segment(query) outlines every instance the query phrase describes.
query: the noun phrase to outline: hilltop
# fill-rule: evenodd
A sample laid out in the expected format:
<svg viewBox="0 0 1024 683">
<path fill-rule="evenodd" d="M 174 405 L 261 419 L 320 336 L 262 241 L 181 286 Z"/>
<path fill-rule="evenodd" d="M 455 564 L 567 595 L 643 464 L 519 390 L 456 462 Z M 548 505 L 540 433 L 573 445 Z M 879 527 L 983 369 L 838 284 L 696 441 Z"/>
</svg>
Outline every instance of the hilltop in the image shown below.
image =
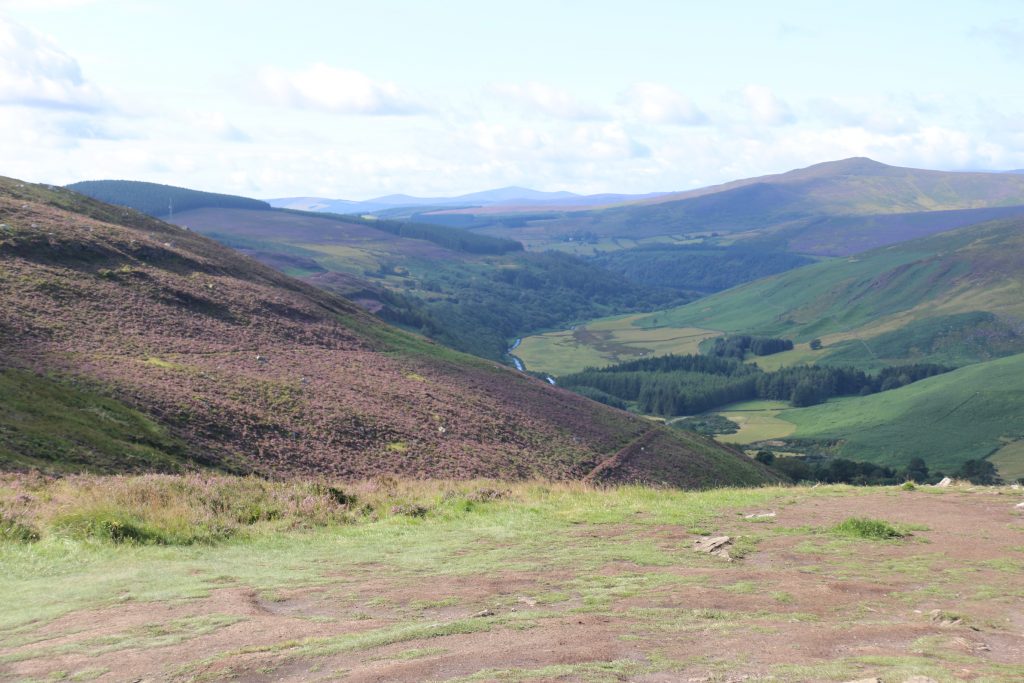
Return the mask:
<svg viewBox="0 0 1024 683">
<path fill-rule="evenodd" d="M 348 301 L 273 270 L 196 233 L 71 192 L 0 179 L 0 333 L 5 371 L 22 403 L 0 411 L 0 460 L 5 468 L 114 471 L 207 467 L 272 475 L 325 474 L 346 478 L 396 472 L 414 477 L 473 476 L 580 478 L 648 480 L 693 486 L 765 481 L 771 475 L 736 453 L 699 438 L 679 436 L 498 365 L 458 353 L 386 325 Z M 71 418 L 84 415 L 92 433 L 73 430 L 51 409 L 54 395 L 64 401 Z M 117 447 L 116 440 L 140 444 L 135 454 Z"/>
<path fill-rule="evenodd" d="M 522 241 L 556 243 L 574 235 L 589 235 L 598 240 L 609 238 L 648 239 L 658 237 L 712 237 L 782 248 L 790 251 L 822 255 L 847 255 L 875 246 L 880 246 L 1010 215 L 1024 215 L 1024 177 L 1014 174 L 951 172 L 895 167 L 863 157 L 822 163 L 784 173 L 744 179 L 709 187 L 664 195 L 614 206 L 569 214 L 550 213 L 527 220 L 524 225 L 503 226 L 499 217 L 479 218 L 477 227 L 492 235 L 513 236 Z M 889 215 L 904 215 L 903 219 L 879 219 Z"/>
<path fill-rule="evenodd" d="M 69 189 L 106 203 L 129 207 L 155 217 L 164 217 L 171 213 L 211 207 L 257 210 L 268 210 L 272 207 L 266 202 L 245 197 L 201 191 L 179 187 L 139 181 L 119 180 L 98 180 L 96 181 L 84 181 L 68 185 Z"/>
</svg>

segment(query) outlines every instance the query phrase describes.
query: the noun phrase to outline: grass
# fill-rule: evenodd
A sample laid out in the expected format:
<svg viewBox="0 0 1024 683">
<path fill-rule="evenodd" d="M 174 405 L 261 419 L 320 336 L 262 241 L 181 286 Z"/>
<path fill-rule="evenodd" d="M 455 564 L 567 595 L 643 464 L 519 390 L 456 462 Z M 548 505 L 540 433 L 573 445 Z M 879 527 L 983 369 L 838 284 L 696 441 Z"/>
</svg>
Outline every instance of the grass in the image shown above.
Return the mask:
<svg viewBox="0 0 1024 683">
<path fill-rule="evenodd" d="M 845 537 L 830 538 L 815 528 L 759 525 L 754 536 L 742 516 L 752 510 L 778 509 L 781 517 L 790 505 L 879 492 L 848 487 L 729 489 L 695 492 L 635 486 L 597 488 L 576 483 L 376 480 L 339 485 L 328 482 L 267 482 L 235 477 L 75 477 L 59 480 L 8 476 L 0 480 L 0 508 L 14 509 L 38 530 L 39 540 L 0 542 L 0 619 L 0 655 L 8 666 L 32 665 L 62 677 L 89 677 L 98 657 L 123 652 L 179 653 L 168 675 L 197 681 L 317 670 L 326 675 L 369 663 L 400 678 L 403 665 L 458 662 L 460 653 L 520 638 L 551 638 L 552 647 L 571 647 L 574 629 L 604 624 L 612 641 L 626 643 L 631 654 L 601 652 L 594 661 L 532 657 L 512 667 L 501 644 L 482 670 L 454 669 L 455 680 L 612 680 L 662 673 L 732 672 L 745 666 L 742 653 L 728 652 L 713 660 L 673 661 L 662 650 L 689 639 L 708 641 L 748 633 L 770 636 L 801 624 L 846 629 L 849 621 L 879 624 L 879 614 L 866 611 L 832 624 L 833 611 L 815 608 L 793 578 L 807 575 L 814 584 L 854 578 L 897 589 L 909 580 L 919 592 L 901 610 L 950 592 L 954 575 L 934 568 L 943 558 L 914 544 L 879 544 L 871 550 L 909 554 L 865 559 Z M 91 517 L 99 500 L 109 513 L 133 518 L 166 534 L 162 542 L 67 531 L 66 516 Z M 749 557 L 774 543 L 797 541 L 801 533 L 816 541 L 802 567 L 766 566 Z M 692 534 L 700 529 L 737 535 L 737 562 L 729 563 L 691 550 Z M 235 533 L 198 540 L 172 534 L 175 517 L 236 528 Z M 1013 678 L 975 658 L 971 664 L 994 681 Z M 978 565 L 1000 573 L 1013 585 L 1019 565 Z M 119 614 L 145 612 L 145 622 L 116 626 Z M 825 662 L 806 668 L 810 679 L 827 680 Z M 427 509 L 421 518 L 392 512 L 403 505 Z M 869 520 L 867 538 L 875 526 L 903 528 Z M 944 672 L 947 659 L 938 658 L 932 668 Z M 97 635 L 96 621 L 112 626 Z M 79 632 L 64 631 L 77 620 Z"/>
<path fill-rule="evenodd" d="M 1006 446 L 1006 439 L 1017 439 L 1024 434 L 1024 355 L 1016 355 L 966 367 L 894 390 L 869 396 L 834 399 L 822 405 L 781 411 L 777 418 L 797 425 L 790 438 L 838 443 L 834 453 L 843 457 L 891 465 L 904 465 L 915 456 L 923 457 L 931 469 L 953 471 L 965 460 L 988 457 Z M 1020 451 L 1011 447 L 1000 459 L 1001 467 L 1019 471 Z"/>
<path fill-rule="evenodd" d="M 189 462 L 184 444 L 169 434 L 166 429 L 141 413 L 81 381 L 41 375 L 19 369 L 8 368 L 0 370 L 0 466 L 8 469 L 25 468 L 40 468 L 51 471 L 130 471 L 142 469 L 172 471 L 181 471 Z M 151 358 L 147 364 L 161 368 L 172 367 L 171 363 Z"/>
<path fill-rule="evenodd" d="M 715 412 L 735 423 L 740 427 L 736 433 L 718 435 L 717 439 L 724 442 L 744 445 L 766 440 L 783 438 L 791 434 L 795 429 L 795 425 L 776 416 L 788 407 L 788 403 L 780 401 L 750 401 L 726 406 Z"/>
<path fill-rule="evenodd" d="M 907 534 L 886 521 L 863 518 L 849 518 L 828 529 L 830 533 L 841 536 L 871 540 L 888 540 L 904 538 Z"/>
<path fill-rule="evenodd" d="M 399 573 L 430 567 L 442 573 L 455 575 L 494 571 L 535 571 L 578 554 L 580 544 L 559 548 L 551 537 L 566 536 L 580 524 L 612 524 L 637 521 L 636 512 L 643 510 L 642 525 L 669 524 L 695 529 L 724 509 L 766 506 L 789 494 L 786 488 L 724 489 L 691 494 L 632 486 L 603 490 L 578 484 L 502 483 L 510 494 L 498 500 L 466 504 L 478 490 L 495 488 L 495 482 L 456 483 L 373 481 L 344 487 L 354 502 L 342 505 L 327 485 L 313 482 L 271 483 L 248 478 L 147 476 L 143 477 L 77 477 L 54 481 L 28 481 L 9 477 L 0 488 L 0 507 L 17 511 L 41 538 L 36 542 L 5 542 L 0 558 L 0 595 L 22 595 L 16 606 L 0 615 L 0 628 L 7 629 L 38 619 L 48 619 L 71 610 L 141 600 L 194 598 L 216 588 L 243 583 L 261 591 L 320 582 L 324 566 L 357 566 L 364 562 L 384 563 Z M 585 539 L 586 554 L 576 560 L 580 570 L 622 560 L 644 566 L 667 566 L 690 554 L 663 549 L 652 539 L 625 544 L 613 539 Z M 71 525 L 68 520 L 94 520 L 105 516 L 134 520 L 152 536 L 118 538 L 98 524 Z M 391 511 L 404 506 L 419 506 L 429 510 L 422 519 Z"/>
<path fill-rule="evenodd" d="M 1024 477 L 1024 438 L 1007 444 L 994 453 L 989 459 L 996 467 L 1001 477 L 1008 481 L 1015 481 Z"/>
<path fill-rule="evenodd" d="M 580 371 L 587 367 L 602 367 L 646 356 L 697 353 L 700 342 L 720 335 L 715 330 L 696 328 L 674 329 L 660 329 L 640 328 L 633 324 L 645 314 L 634 314 L 599 319 L 569 330 L 549 332 L 523 338 L 516 352 L 530 370 L 544 372 L 557 376 Z"/>
</svg>

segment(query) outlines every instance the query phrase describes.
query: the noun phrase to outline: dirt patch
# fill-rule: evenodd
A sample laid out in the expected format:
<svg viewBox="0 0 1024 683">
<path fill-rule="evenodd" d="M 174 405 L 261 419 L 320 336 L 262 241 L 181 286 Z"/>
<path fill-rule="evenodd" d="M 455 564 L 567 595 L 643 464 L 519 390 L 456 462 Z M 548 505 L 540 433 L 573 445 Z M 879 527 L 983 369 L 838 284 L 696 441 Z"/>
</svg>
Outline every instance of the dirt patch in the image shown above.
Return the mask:
<svg viewBox="0 0 1024 683">
<path fill-rule="evenodd" d="M 0 673 L 18 679 L 95 669 L 99 680 L 254 680 L 442 681 L 476 674 L 478 680 L 733 680 L 772 676 L 778 681 L 847 680 L 876 676 L 899 682 L 916 673 L 942 680 L 1016 681 L 1024 669 L 1024 531 L 1012 509 L 1017 498 L 986 491 L 906 492 L 878 490 L 808 497 L 777 507 L 777 516 L 768 521 L 746 519 L 742 510 L 713 519 L 714 530 L 751 545 L 739 561 L 728 563 L 690 550 L 695 534 L 679 527 L 622 523 L 573 527 L 560 542 L 572 544 L 645 538 L 679 550 L 673 563 L 613 560 L 588 573 L 554 561 L 550 571 L 433 576 L 374 567 L 316 586 L 264 595 L 241 587 L 219 590 L 204 599 L 172 603 L 128 604 L 65 616 L 30 633 L 35 642 L 0 649 Z M 219 627 L 145 645 L 126 641 L 120 649 L 100 653 L 94 645 L 153 624 L 183 623 L 212 615 L 230 615 Z M 875 541 L 838 537 L 827 529 L 852 515 L 882 519 L 911 531 L 903 540 Z"/>
</svg>

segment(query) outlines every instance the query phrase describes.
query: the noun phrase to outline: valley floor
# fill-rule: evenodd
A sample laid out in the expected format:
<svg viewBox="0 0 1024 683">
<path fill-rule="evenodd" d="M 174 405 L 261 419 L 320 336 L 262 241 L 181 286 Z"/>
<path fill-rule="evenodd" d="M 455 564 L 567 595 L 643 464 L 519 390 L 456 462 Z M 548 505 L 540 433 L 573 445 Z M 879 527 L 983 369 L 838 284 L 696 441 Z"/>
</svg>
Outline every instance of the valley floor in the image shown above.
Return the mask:
<svg viewBox="0 0 1024 683">
<path fill-rule="evenodd" d="M 380 498 L 380 485 L 371 482 L 352 489 L 357 499 L 378 501 L 363 520 L 311 529 L 278 529 L 219 542 L 181 546 L 135 545 L 48 533 L 35 543 L 0 542 L 0 604 L 7 606 L 0 614 L 0 678 L 45 680 L 646 681 L 841 681 L 878 677 L 887 682 L 922 675 L 941 681 L 1018 681 L 1024 679 L 1024 517 L 1020 491 L 1008 488 L 769 488 L 695 493 L 635 487 L 596 489 L 570 484 L 400 483 L 392 507 Z M 886 520 L 908 536 L 883 541 L 841 535 L 832 527 L 852 516 Z M 694 540 L 705 534 L 731 535 L 733 561 L 693 551 Z"/>
</svg>

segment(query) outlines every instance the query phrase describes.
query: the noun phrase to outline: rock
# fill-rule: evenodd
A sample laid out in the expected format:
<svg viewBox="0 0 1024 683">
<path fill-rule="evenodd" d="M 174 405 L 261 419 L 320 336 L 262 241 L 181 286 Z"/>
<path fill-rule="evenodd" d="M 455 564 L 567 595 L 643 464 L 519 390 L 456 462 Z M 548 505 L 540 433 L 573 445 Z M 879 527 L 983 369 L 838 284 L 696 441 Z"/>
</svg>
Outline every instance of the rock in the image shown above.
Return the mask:
<svg viewBox="0 0 1024 683">
<path fill-rule="evenodd" d="M 772 518 L 776 517 L 776 511 L 770 511 L 768 512 L 753 513 L 748 515 L 745 515 L 745 519 L 765 519 Z"/>
<path fill-rule="evenodd" d="M 936 487 L 948 487 L 952 485 L 953 481 L 950 477 L 944 477 L 942 480 L 935 484 Z"/>
<path fill-rule="evenodd" d="M 717 536 L 698 539 L 694 543 L 694 551 L 703 552 L 715 555 L 724 559 L 731 561 L 732 559 L 728 551 L 728 547 L 733 544 L 730 536 Z"/>
<path fill-rule="evenodd" d="M 845 683 L 882 683 L 882 679 L 875 677 L 870 678 L 858 679 L 854 681 L 849 681 Z"/>
<path fill-rule="evenodd" d="M 956 615 L 950 614 L 938 609 L 935 609 L 930 612 L 931 621 L 941 626 L 952 626 L 959 625 L 963 622 L 962 618 Z"/>
</svg>

